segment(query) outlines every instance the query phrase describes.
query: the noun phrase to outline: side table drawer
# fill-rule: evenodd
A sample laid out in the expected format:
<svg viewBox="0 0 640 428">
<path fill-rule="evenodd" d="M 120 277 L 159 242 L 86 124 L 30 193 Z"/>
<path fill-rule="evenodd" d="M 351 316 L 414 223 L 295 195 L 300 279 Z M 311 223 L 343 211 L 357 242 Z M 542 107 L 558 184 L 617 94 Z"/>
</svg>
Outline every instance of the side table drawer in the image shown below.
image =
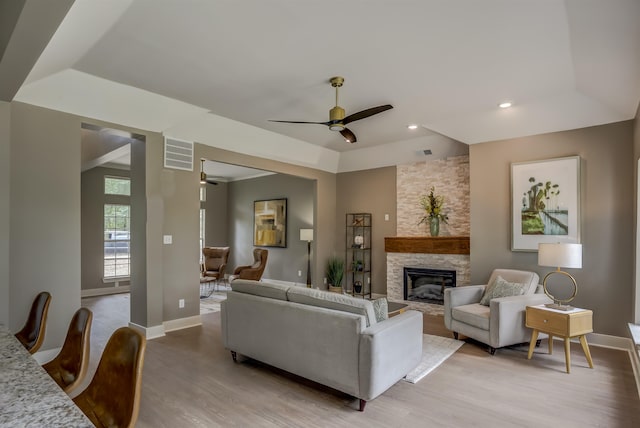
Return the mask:
<svg viewBox="0 0 640 428">
<path fill-rule="evenodd" d="M 526 319 L 526 325 L 527 327 L 558 335 L 566 335 L 568 331 L 568 318 L 562 314 L 558 314 L 548 311 L 543 311 L 527 308 Z"/>
</svg>

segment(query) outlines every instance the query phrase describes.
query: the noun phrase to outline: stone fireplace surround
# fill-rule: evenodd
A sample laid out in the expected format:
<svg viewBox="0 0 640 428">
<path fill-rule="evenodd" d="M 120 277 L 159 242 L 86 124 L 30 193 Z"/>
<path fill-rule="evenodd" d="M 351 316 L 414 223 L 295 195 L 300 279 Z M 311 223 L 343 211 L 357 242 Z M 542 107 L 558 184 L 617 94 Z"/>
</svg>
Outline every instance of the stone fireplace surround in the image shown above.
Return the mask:
<svg viewBox="0 0 640 428">
<path fill-rule="evenodd" d="M 428 314 L 443 315 L 443 309 L 441 305 L 404 300 L 403 291 L 404 267 L 421 267 L 437 269 L 455 270 L 457 286 L 468 285 L 470 281 L 469 237 L 438 237 L 434 238 L 428 237 L 390 237 L 385 239 L 385 250 L 387 254 L 387 298 L 391 301 L 407 303 L 411 309 L 418 310 Z"/>
</svg>

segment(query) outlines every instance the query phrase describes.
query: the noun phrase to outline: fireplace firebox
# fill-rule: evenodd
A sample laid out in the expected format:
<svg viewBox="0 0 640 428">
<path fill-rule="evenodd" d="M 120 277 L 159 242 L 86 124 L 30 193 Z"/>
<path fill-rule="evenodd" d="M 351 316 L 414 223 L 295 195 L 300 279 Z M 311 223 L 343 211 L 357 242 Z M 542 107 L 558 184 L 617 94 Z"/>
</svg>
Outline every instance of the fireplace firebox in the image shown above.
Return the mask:
<svg viewBox="0 0 640 428">
<path fill-rule="evenodd" d="M 445 288 L 456 286 L 456 270 L 449 270 L 435 269 L 420 267 L 404 267 L 404 300 L 444 305 L 444 292 Z"/>
</svg>

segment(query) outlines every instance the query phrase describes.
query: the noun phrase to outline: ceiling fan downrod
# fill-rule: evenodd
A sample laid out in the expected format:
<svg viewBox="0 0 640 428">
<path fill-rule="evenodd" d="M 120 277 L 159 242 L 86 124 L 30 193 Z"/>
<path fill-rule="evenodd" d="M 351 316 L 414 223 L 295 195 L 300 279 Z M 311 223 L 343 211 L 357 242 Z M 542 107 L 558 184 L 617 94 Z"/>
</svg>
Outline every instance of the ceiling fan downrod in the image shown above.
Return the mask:
<svg viewBox="0 0 640 428">
<path fill-rule="evenodd" d="M 330 83 L 335 89 L 336 94 L 335 95 L 336 100 L 335 103 L 335 107 L 330 110 L 330 122 L 334 122 L 329 125 L 329 129 L 333 131 L 342 131 L 345 127 L 341 122 L 345 116 L 345 110 L 339 106 L 339 88 L 344 84 L 344 78 L 339 76 L 330 78 Z"/>
</svg>

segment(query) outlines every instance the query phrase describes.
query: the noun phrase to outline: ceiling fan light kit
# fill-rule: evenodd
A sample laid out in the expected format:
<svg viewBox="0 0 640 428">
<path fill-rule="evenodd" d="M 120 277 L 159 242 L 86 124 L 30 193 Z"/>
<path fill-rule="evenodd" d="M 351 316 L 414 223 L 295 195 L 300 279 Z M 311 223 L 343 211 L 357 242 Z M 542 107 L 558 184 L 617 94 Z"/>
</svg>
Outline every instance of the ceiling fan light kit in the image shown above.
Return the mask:
<svg viewBox="0 0 640 428">
<path fill-rule="evenodd" d="M 320 124 L 328 126 L 330 130 L 340 132 L 346 142 L 351 143 L 358 142 L 354 133 L 346 127 L 346 124 L 372 116 L 393 108 L 391 105 L 384 105 L 367 109 L 350 115 L 345 117 L 345 110 L 338 105 L 339 101 L 339 94 L 338 89 L 344 84 L 344 78 L 339 76 L 331 78 L 329 81 L 332 87 L 336 88 L 336 104 L 329 112 L 329 121 L 325 122 L 292 121 L 278 120 L 269 120 L 272 122 L 300 124 Z"/>
</svg>

